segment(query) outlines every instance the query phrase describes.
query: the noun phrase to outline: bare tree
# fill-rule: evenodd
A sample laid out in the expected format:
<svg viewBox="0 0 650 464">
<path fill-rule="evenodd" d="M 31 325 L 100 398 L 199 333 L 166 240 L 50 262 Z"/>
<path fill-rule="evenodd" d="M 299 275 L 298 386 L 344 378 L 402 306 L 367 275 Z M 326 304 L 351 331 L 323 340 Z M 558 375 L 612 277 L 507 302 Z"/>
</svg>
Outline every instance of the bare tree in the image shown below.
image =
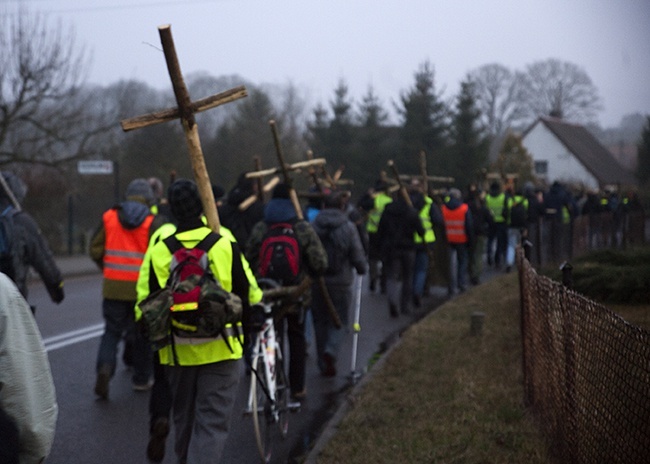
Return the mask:
<svg viewBox="0 0 650 464">
<path fill-rule="evenodd" d="M 556 116 L 570 121 L 582 123 L 593 122 L 598 111 L 602 108 L 601 101 L 598 91 L 585 71 L 575 64 L 554 59 L 547 59 L 527 66 L 524 82 L 524 92 L 523 96 L 527 115 L 531 120 L 541 116 Z"/>
<path fill-rule="evenodd" d="M 84 90 L 81 86 L 89 60 L 83 49 L 78 50 L 75 45 L 74 31 L 63 27 L 60 23 L 52 26 L 46 17 L 40 14 L 32 14 L 20 6 L 15 12 L 3 14 L 0 18 L 0 166 L 9 164 L 58 166 L 67 161 L 88 157 L 93 151 L 93 142 L 96 137 L 112 127 L 116 122 L 101 111 L 102 103 L 93 101 L 93 95 L 89 88 Z"/>
<path fill-rule="evenodd" d="M 489 135 L 494 139 L 502 137 L 508 129 L 520 122 L 524 113 L 522 105 L 522 85 L 523 77 L 521 73 L 513 72 L 504 66 L 495 63 L 485 65 L 469 73 L 469 79 L 473 84 L 477 107 L 481 113 L 481 120 Z"/>
</svg>

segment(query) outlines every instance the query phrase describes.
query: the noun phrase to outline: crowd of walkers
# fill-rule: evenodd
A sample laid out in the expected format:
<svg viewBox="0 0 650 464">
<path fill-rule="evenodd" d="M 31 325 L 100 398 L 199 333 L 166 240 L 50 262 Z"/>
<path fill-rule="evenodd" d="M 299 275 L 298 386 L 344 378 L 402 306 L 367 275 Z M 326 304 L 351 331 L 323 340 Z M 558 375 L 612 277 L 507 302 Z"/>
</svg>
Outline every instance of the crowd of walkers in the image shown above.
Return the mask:
<svg viewBox="0 0 650 464">
<path fill-rule="evenodd" d="M 386 295 L 386 310 L 394 319 L 420 308 L 432 285 L 445 286 L 450 297 L 480 283 L 485 265 L 511 272 L 517 245 L 537 233 L 535 226 L 543 216 L 567 224 L 576 216 L 608 212 L 614 215 L 642 208 L 635 194 L 620 196 L 613 190 L 575 195 L 557 181 L 545 191 L 528 182 L 521 188 L 494 180 L 486 189 L 472 184 L 464 191 L 454 187 L 431 192 L 414 177 L 406 187 L 380 179 L 353 204 L 351 192 L 333 188 L 312 189 L 304 207 L 298 203 L 290 185 L 279 183 L 266 203 L 257 183 L 243 174 L 229 191 L 212 186 L 221 224 L 218 235 L 207 225 L 197 184 L 187 179 L 177 179 L 165 190 L 159 178 L 137 178 L 129 183 L 123 201 L 104 212 L 90 244 L 90 255 L 103 272 L 102 311 L 106 326 L 98 348 L 94 392 L 100 401 L 109 399 L 109 385 L 117 367 L 119 344 L 124 343 L 122 361 L 133 368 L 133 390 L 149 393 L 150 437 L 146 450 L 149 461 L 162 462 L 167 436 L 174 425 L 174 449 L 179 463 L 218 462 L 224 448 L 240 377 L 249 355 L 252 325 L 250 308 L 262 300 L 259 277 L 272 277 L 282 285 L 304 285 L 305 291 L 288 305 L 292 308 L 276 321 L 281 340 L 288 346 L 288 371 L 292 401 L 303 401 L 307 394 L 305 383 L 308 343 L 315 342 L 316 364 L 323 377 L 336 376 L 341 341 L 350 324 L 355 276 L 369 273 L 369 290 Z M 139 305 L 166 286 L 176 254 L 172 245 L 188 249 L 201 248 L 207 256 L 209 271 L 223 287 L 241 300 L 243 310 L 242 323 L 229 323 L 219 337 L 200 339 L 174 338 L 172 345 L 152 350 Z M 38 267 L 54 301 L 63 300 L 62 280 L 59 271 L 29 260 L 27 254 L 22 263 Z M 49 263 L 51 256 L 36 227 L 31 227 L 37 243 Z M 0 420 L 6 417 L 4 390 L 0 391 Z M 51 444 L 51 435 L 37 451 L 42 458 Z M 56 417 L 56 402 L 49 401 L 48 418 Z M 274 259 L 287 259 L 288 266 L 280 266 Z M 24 281 L 15 282 L 26 297 Z"/>
</svg>

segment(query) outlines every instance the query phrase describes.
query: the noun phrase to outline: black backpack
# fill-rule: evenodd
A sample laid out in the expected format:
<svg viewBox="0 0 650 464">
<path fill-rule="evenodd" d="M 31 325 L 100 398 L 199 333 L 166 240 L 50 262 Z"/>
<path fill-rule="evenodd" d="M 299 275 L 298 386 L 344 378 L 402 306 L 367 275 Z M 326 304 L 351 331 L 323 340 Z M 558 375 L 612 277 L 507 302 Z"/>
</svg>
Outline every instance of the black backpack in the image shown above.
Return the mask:
<svg viewBox="0 0 650 464">
<path fill-rule="evenodd" d="M 0 215 L 0 272 L 6 274 L 10 279 L 15 280 L 14 254 L 14 216 L 17 212 L 12 206 L 8 206 Z"/>
<path fill-rule="evenodd" d="M 276 223 L 269 226 L 260 245 L 258 276 L 266 278 L 270 278 L 277 281 L 282 285 L 293 285 L 297 284 L 301 268 L 301 251 L 292 223 Z"/>
<path fill-rule="evenodd" d="M 509 212 L 510 216 L 510 227 L 517 228 L 522 228 L 526 227 L 527 211 L 523 199 L 519 200 L 514 200 L 511 208 Z"/>
</svg>

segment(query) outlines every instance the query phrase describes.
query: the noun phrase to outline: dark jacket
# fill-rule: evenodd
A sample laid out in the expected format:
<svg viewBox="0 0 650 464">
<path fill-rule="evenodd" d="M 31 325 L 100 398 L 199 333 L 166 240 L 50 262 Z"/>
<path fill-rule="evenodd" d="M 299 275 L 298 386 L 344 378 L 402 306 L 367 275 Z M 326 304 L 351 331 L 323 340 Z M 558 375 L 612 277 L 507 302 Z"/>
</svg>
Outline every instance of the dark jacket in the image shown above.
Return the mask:
<svg viewBox="0 0 650 464">
<path fill-rule="evenodd" d="M 237 185 L 228 194 L 226 201 L 219 208 L 219 216 L 222 224 L 232 232 L 241 247 L 245 246 L 252 228 L 264 217 L 264 204 L 258 199 L 246 209 L 241 211 L 238 206 L 245 200 L 251 196 L 254 192 Z"/>
<path fill-rule="evenodd" d="M 245 256 L 255 274 L 259 276 L 259 253 L 262 242 L 270 224 L 282 222 L 288 222 L 293 224 L 295 233 L 300 247 L 301 257 L 301 276 L 306 275 L 313 277 L 322 276 L 327 268 L 327 254 L 313 228 L 307 221 L 298 219 L 291 200 L 283 198 L 273 198 L 267 203 L 264 213 L 264 220 L 258 222 L 252 229 L 245 247 Z M 305 305 L 310 300 L 307 295 Z"/>
<path fill-rule="evenodd" d="M 366 274 L 368 266 L 362 244 L 357 228 L 345 212 L 337 208 L 325 208 L 317 215 L 312 224 L 321 241 L 328 239 L 336 243 L 342 255 L 345 256 L 341 272 L 334 275 L 326 275 L 325 280 L 328 285 L 352 285 L 354 279 L 354 275 L 352 271 L 353 266 L 359 274 Z"/>
<path fill-rule="evenodd" d="M 471 192 L 467 201 L 471 214 L 473 226 L 473 236 L 487 236 L 493 222 L 491 213 L 480 196 L 478 192 Z"/>
<path fill-rule="evenodd" d="M 417 212 L 413 207 L 409 206 L 400 195 L 396 200 L 390 203 L 385 207 L 380 220 L 377 234 L 382 252 L 388 255 L 392 250 L 415 249 L 416 245 L 414 239 L 416 233 L 422 235 L 424 234 L 424 228 Z"/>
<path fill-rule="evenodd" d="M 21 211 L 12 213 L 14 226 L 13 237 L 13 254 L 14 282 L 25 299 L 28 295 L 27 280 L 30 266 L 34 268 L 44 283 L 52 301 L 59 303 L 63 298 L 63 281 L 61 273 L 55 261 L 52 253 L 38 225 L 31 215 L 22 209 Z M 24 183 L 16 176 L 11 173 L 2 173 L 9 187 L 19 203 L 24 199 L 27 189 Z M 0 213 L 9 208 L 13 208 L 11 201 L 4 191 L 0 187 Z"/>
<path fill-rule="evenodd" d="M 571 218 L 575 217 L 577 212 L 577 208 L 570 193 L 558 182 L 554 182 L 549 189 L 544 198 L 543 206 L 547 217 L 553 217 L 559 220 L 564 219 L 565 209 L 568 211 Z"/>
</svg>

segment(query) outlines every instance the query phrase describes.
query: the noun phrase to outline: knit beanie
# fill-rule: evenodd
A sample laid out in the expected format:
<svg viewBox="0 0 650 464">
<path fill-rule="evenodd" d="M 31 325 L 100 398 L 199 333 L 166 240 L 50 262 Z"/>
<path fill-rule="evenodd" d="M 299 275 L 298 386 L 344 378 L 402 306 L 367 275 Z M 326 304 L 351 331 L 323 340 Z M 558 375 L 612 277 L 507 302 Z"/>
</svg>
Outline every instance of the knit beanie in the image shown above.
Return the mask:
<svg viewBox="0 0 650 464">
<path fill-rule="evenodd" d="M 186 179 L 178 179 L 168 188 L 168 199 L 171 211 L 174 217 L 180 222 L 200 217 L 203 211 L 202 203 L 199 194 L 197 185 L 193 181 Z"/>
<path fill-rule="evenodd" d="M 279 183 L 274 189 L 272 194 L 272 198 L 276 199 L 277 198 L 287 199 L 291 198 L 289 193 L 290 191 L 286 183 Z"/>
<path fill-rule="evenodd" d="M 130 182 L 126 190 L 125 196 L 127 200 L 136 200 L 140 199 L 150 206 L 154 203 L 155 200 L 153 191 L 147 179 L 141 178 L 136 178 Z"/>
</svg>

